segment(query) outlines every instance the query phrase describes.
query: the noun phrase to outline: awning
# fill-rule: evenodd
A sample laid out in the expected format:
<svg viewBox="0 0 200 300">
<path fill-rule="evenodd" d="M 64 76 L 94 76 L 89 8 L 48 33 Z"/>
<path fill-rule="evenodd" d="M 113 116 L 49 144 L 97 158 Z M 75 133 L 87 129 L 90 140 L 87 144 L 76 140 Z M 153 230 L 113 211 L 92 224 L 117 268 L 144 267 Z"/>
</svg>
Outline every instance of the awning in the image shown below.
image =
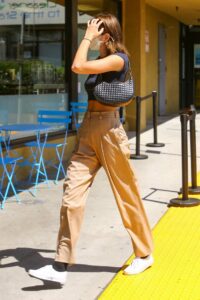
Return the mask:
<svg viewBox="0 0 200 300">
<path fill-rule="evenodd" d="M 78 3 L 78 10 L 81 12 L 88 12 L 86 13 L 92 15 L 106 10 L 106 5 L 107 7 L 108 6 L 108 2 L 107 0 L 107 5 L 105 0 L 79 0 Z M 64 5 L 65 1 L 66 0 L 51 0 L 51 2 L 54 2 L 61 5 Z"/>
</svg>

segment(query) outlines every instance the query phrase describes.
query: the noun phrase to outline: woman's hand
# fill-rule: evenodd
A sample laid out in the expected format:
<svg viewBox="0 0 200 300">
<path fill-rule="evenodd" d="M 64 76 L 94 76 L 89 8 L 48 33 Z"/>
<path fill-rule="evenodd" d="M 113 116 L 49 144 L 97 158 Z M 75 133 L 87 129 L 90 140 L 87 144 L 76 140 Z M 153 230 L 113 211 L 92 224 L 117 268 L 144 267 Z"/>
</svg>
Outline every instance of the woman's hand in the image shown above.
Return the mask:
<svg viewBox="0 0 200 300">
<path fill-rule="evenodd" d="M 87 24 L 87 29 L 85 34 L 85 38 L 92 40 L 96 38 L 102 34 L 104 30 L 104 28 L 102 28 L 99 30 L 100 25 L 104 22 L 99 19 L 91 19 L 93 20 L 89 20 Z"/>
</svg>

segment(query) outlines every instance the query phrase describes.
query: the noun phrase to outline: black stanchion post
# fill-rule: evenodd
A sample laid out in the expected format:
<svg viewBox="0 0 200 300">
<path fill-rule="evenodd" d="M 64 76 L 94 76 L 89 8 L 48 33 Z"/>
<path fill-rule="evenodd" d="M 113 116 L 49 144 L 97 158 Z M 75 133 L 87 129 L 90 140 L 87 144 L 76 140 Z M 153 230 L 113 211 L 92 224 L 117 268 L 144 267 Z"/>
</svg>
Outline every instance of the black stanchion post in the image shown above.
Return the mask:
<svg viewBox="0 0 200 300">
<path fill-rule="evenodd" d="M 141 100 L 139 96 L 136 99 L 136 155 L 140 155 L 140 129 L 141 129 L 140 125 L 141 121 L 140 123 L 141 107 Z"/>
<path fill-rule="evenodd" d="M 199 194 L 200 192 L 200 186 L 197 186 L 197 170 L 196 151 L 196 128 L 195 124 L 196 114 L 196 110 L 193 104 L 190 107 L 191 118 L 190 116 L 190 140 L 191 158 L 191 171 L 192 185 L 193 186 L 189 187 L 189 192 L 192 194 Z"/>
<path fill-rule="evenodd" d="M 181 116 L 182 133 L 181 131 L 182 138 L 181 136 L 182 144 L 182 200 L 188 200 L 188 140 L 187 129 L 188 119 L 188 115 L 183 114 Z"/>
<path fill-rule="evenodd" d="M 154 137 L 154 141 L 155 142 L 151 143 L 146 144 L 146 146 L 151 147 L 163 147 L 166 145 L 163 143 L 158 143 L 157 132 L 157 93 L 158 92 L 154 91 L 152 93 L 152 97 L 153 113 L 153 124 L 154 132 L 153 130 Z"/>
<path fill-rule="evenodd" d="M 149 157 L 146 155 L 141 155 L 140 152 L 140 133 L 141 127 L 140 129 L 141 119 L 140 121 L 141 115 L 141 98 L 142 97 L 138 96 L 136 98 L 136 153 L 130 155 L 130 159 L 146 159 Z"/>
<path fill-rule="evenodd" d="M 180 115 L 181 125 L 181 134 L 182 162 L 182 198 L 175 198 L 170 200 L 170 205 L 173 206 L 180 206 L 184 207 L 189 206 L 195 206 L 200 204 L 200 201 L 197 199 L 188 197 L 188 147 L 187 128 L 187 124 L 189 119 L 189 115 L 184 113 Z"/>
</svg>

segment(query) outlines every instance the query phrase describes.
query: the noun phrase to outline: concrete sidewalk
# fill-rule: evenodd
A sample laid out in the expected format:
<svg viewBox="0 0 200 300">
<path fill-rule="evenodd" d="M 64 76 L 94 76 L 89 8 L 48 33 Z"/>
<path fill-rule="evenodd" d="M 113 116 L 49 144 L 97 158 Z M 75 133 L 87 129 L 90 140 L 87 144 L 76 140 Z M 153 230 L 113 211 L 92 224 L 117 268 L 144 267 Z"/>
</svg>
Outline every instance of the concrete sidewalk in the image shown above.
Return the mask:
<svg viewBox="0 0 200 300">
<path fill-rule="evenodd" d="M 20 193 L 21 205 L 17 205 L 14 198 L 10 198 L 5 205 L 5 209 L 0 212 L 0 227 L 1 231 L 0 248 L 0 300 L 7 300 L 23 299 L 30 300 L 60 300 L 64 299 L 77 300 L 95 300 L 118 270 L 132 253 L 131 243 L 128 235 L 122 224 L 108 180 L 102 168 L 97 175 L 88 198 L 83 226 L 77 249 L 77 264 L 69 269 L 68 283 L 61 289 L 56 284 L 46 285 L 42 281 L 29 277 L 27 273 L 27 269 L 40 267 L 52 261 L 54 257 L 57 233 L 59 222 L 59 211 L 62 194 L 62 181 L 57 186 L 52 183 L 49 190 L 46 185 L 41 184 L 36 199 L 28 193 Z M 151 128 L 141 135 L 141 153 L 147 152 L 149 158 L 145 160 L 131 160 L 137 175 L 141 192 L 152 229 L 166 211 L 170 199 L 176 197 L 181 185 L 181 142 L 180 121 L 178 116 L 170 118 L 162 118 L 158 130 L 158 141 L 166 143 L 164 148 L 147 148 L 145 144 L 152 141 L 153 133 Z M 133 153 L 135 149 L 135 142 L 134 133 L 128 132 Z M 200 133 L 197 129 L 197 154 L 199 157 Z M 197 115 L 196 129 L 200 128 L 200 115 Z M 198 156 L 198 170 L 200 160 Z"/>
</svg>

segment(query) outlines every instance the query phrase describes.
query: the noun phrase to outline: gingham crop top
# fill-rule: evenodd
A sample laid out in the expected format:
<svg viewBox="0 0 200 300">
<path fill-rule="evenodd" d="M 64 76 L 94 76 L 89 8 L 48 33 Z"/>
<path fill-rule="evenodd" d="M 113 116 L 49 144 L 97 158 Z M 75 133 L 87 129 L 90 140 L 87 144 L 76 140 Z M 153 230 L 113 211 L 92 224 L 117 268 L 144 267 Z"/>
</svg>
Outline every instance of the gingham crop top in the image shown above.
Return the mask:
<svg viewBox="0 0 200 300">
<path fill-rule="evenodd" d="M 111 82 L 116 79 L 120 80 L 124 80 L 124 79 L 129 67 L 129 60 L 127 54 L 121 52 L 117 52 L 112 55 L 117 55 L 124 59 L 124 66 L 122 70 L 120 71 L 113 71 L 102 73 L 102 79 L 107 82 Z M 90 74 L 86 80 L 85 83 L 85 88 L 87 92 L 88 96 L 88 100 L 96 100 L 98 101 L 95 97 L 93 93 L 94 88 L 97 80 L 97 76 L 100 74 Z"/>
</svg>

